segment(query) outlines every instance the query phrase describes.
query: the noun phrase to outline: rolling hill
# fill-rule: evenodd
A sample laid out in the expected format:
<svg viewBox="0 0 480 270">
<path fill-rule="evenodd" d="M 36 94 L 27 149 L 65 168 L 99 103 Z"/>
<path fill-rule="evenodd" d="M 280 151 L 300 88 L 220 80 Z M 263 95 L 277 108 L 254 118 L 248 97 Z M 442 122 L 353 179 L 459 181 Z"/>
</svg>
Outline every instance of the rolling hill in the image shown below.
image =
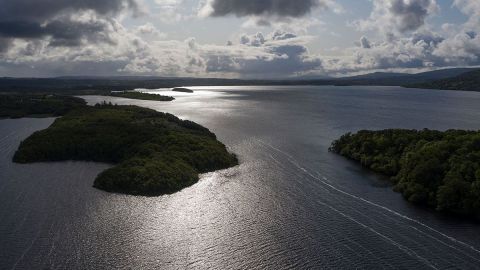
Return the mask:
<svg viewBox="0 0 480 270">
<path fill-rule="evenodd" d="M 461 74 L 455 77 L 446 79 L 436 80 L 430 82 L 407 85 L 407 87 L 418 88 L 434 89 L 451 90 L 479 91 L 480 91 L 480 69 Z"/>
</svg>

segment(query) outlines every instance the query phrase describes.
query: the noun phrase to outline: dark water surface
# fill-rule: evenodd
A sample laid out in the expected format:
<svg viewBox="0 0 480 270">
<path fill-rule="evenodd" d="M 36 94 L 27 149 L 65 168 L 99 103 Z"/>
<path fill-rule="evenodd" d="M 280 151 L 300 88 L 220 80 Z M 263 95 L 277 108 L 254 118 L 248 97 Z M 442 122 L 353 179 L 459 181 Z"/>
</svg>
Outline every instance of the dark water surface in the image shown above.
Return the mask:
<svg viewBox="0 0 480 270">
<path fill-rule="evenodd" d="M 182 118 L 195 121 L 209 128 L 233 151 L 239 155 L 242 164 L 235 168 L 204 175 L 199 183 L 173 195 L 153 198 L 137 197 L 105 193 L 91 187 L 95 176 L 109 165 L 81 162 L 43 163 L 28 165 L 13 164 L 10 160 L 20 141 L 36 130 L 48 127 L 54 119 L 0 120 L 0 269 L 313 269 L 325 268 L 344 269 L 406 269 L 480 269 L 480 224 L 448 218 L 408 204 L 379 177 L 364 170 L 357 165 L 327 151 L 330 142 L 349 130 L 391 128 L 480 129 L 480 93 L 404 89 L 395 87 L 289 87 L 198 87 L 194 94 L 172 93 L 177 99 L 170 103 L 89 96 L 85 98 L 92 104 L 105 100 L 120 104 L 134 104 L 172 113 Z"/>
</svg>

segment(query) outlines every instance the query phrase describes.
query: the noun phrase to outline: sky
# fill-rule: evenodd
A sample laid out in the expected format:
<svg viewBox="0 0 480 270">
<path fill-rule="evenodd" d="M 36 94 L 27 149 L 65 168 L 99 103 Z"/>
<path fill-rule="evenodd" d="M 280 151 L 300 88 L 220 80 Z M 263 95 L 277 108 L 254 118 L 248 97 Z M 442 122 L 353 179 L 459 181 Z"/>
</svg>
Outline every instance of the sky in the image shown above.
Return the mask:
<svg viewBox="0 0 480 270">
<path fill-rule="evenodd" d="M 443 68 L 480 66 L 480 0 L 0 0 L 0 76 L 22 77 L 89 76 L 156 76 L 246 78 L 284 78 L 304 76 L 346 76 L 380 71 L 412 73 Z"/>
</svg>

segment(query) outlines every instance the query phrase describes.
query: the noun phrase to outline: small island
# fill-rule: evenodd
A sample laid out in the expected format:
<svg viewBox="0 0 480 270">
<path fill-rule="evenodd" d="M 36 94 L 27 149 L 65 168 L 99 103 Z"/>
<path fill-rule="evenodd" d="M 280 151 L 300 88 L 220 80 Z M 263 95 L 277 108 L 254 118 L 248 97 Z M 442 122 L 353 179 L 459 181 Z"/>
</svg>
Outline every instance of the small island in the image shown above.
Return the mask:
<svg viewBox="0 0 480 270">
<path fill-rule="evenodd" d="M 135 195 L 154 196 L 174 193 L 199 181 L 199 174 L 232 167 L 238 164 L 237 156 L 228 152 L 225 146 L 217 140 L 215 135 L 206 128 L 188 120 L 181 120 L 173 115 L 135 106 L 119 106 L 105 103 L 91 107 L 86 106 L 71 111 L 63 117 L 59 118 L 47 129 L 36 132 L 21 143 L 13 158 L 13 162 L 24 163 L 73 160 L 102 162 L 113 164 L 113 167 L 101 173 L 94 182 L 94 187 L 110 192 Z"/>
<path fill-rule="evenodd" d="M 360 131 L 355 134 L 347 133 L 333 143 L 329 150 L 356 161 L 375 172 L 390 176 L 396 191 L 401 192 L 406 199 L 412 203 L 429 206 L 441 212 L 451 213 L 469 217 L 480 220 L 480 132 L 476 131 L 449 130 L 444 132 L 429 130 L 411 130 L 392 129 L 379 131 Z"/>
<path fill-rule="evenodd" d="M 56 117 L 61 116 L 73 109 L 85 106 L 87 104 L 83 99 L 70 96 L 64 96 L 47 94 L 43 95 L 39 94 L 34 95 L 32 94 L 17 94 L 3 95 L 0 95 L 0 118 L 11 118 L 34 117 Z"/>
<path fill-rule="evenodd" d="M 194 93 L 194 91 L 190 89 L 182 87 L 176 87 L 172 89 L 172 91 L 177 92 L 192 93 Z"/>
<path fill-rule="evenodd" d="M 120 91 L 118 92 L 111 92 L 109 96 L 118 97 L 132 99 L 144 100 L 159 101 L 172 101 L 176 99 L 170 96 L 165 96 L 157 94 L 141 93 L 143 92 L 133 91 Z"/>
</svg>

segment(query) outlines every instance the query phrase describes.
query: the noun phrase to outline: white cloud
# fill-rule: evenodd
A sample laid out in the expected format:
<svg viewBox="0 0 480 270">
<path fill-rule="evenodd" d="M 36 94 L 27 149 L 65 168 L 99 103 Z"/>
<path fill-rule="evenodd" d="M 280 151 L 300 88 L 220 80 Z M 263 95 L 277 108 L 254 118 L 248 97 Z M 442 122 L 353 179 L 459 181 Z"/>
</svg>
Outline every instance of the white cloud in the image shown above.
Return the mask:
<svg viewBox="0 0 480 270">
<path fill-rule="evenodd" d="M 159 39 L 165 39 L 167 35 L 166 34 L 161 32 L 151 23 L 147 23 L 137 27 L 135 31 L 137 35 L 146 36 L 150 38 Z"/>
<path fill-rule="evenodd" d="M 151 13 L 150 11 L 150 16 L 163 23 L 168 24 L 177 23 L 187 18 L 188 17 L 185 13 L 183 9 L 183 5 L 184 0 L 154 0 L 155 7 Z"/>
<path fill-rule="evenodd" d="M 465 25 L 466 28 L 471 29 L 469 30 L 475 29 L 478 31 L 480 27 L 480 1 L 476 0 L 454 0 L 454 1 L 453 5 L 460 9 L 464 14 L 469 15 L 469 19 L 467 23 Z"/>
</svg>

